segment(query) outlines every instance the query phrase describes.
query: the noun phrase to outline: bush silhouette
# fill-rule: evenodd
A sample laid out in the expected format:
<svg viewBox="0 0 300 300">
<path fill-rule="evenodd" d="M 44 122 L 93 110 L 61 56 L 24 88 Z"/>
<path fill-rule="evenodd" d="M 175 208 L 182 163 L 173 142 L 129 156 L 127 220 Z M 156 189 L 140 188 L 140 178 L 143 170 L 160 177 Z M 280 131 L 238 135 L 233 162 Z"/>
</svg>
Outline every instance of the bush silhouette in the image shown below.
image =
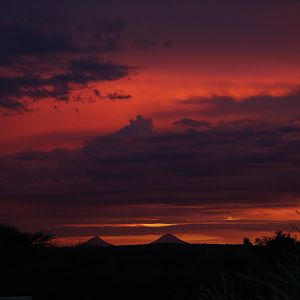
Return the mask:
<svg viewBox="0 0 300 300">
<path fill-rule="evenodd" d="M 260 238 L 256 238 L 255 241 L 255 245 L 260 246 L 261 246 L 273 249 L 277 249 L 288 250 L 290 249 L 299 247 L 299 242 L 296 238 L 291 236 L 290 234 L 282 232 L 283 231 L 277 231 L 274 236 L 269 237 L 267 236 Z"/>
<path fill-rule="evenodd" d="M 36 232 L 32 234 L 30 233 L 24 232 L 13 226 L 2 224 L 0 227 L 0 250 L 22 249 L 36 246 L 43 247 L 51 245 L 51 241 L 56 237 L 52 234 L 50 234 L 43 232 Z"/>
<path fill-rule="evenodd" d="M 253 245 L 253 244 L 248 237 L 245 237 L 243 240 L 243 245 L 246 247 L 252 247 Z"/>
</svg>

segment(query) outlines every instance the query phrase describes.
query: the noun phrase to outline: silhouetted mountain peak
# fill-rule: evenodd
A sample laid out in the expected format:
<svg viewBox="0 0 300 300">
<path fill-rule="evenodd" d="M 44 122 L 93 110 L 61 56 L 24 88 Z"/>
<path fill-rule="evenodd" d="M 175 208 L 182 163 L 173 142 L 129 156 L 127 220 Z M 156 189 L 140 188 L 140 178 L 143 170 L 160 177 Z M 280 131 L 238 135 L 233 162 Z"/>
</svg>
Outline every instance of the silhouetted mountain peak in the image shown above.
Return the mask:
<svg viewBox="0 0 300 300">
<path fill-rule="evenodd" d="M 91 238 L 84 243 L 83 242 L 83 246 L 90 247 L 100 247 L 111 246 L 113 245 L 109 243 L 97 236 L 96 236 L 92 238 Z"/>
<path fill-rule="evenodd" d="M 156 240 L 151 243 L 152 244 L 186 244 L 188 243 L 180 239 L 174 235 L 170 234 L 165 234 Z"/>
</svg>

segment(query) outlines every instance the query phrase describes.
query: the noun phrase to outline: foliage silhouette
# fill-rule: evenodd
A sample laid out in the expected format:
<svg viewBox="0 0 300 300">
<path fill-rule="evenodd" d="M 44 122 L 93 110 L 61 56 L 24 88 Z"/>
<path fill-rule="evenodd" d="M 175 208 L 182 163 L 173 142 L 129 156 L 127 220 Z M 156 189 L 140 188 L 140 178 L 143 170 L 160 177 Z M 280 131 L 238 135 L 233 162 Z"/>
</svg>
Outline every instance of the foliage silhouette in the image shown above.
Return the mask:
<svg viewBox="0 0 300 300">
<path fill-rule="evenodd" d="M 243 240 L 243 245 L 246 247 L 252 247 L 253 245 L 253 244 L 248 237 L 245 237 Z"/>
<path fill-rule="evenodd" d="M 51 241 L 55 238 L 55 235 L 43 232 L 43 231 L 39 232 L 31 233 L 24 232 L 13 226 L 2 224 L 0 226 L 0 250 L 6 250 L 23 249 L 31 247 L 44 247 L 52 245 Z"/>
<path fill-rule="evenodd" d="M 10 251 L 2 251 L 0 257 L 1 270 L 0 275 L 0 296 L 25 295 L 31 295 L 36 300 L 47 300 L 64 299 L 81 300 L 90 299 L 95 300 L 101 298 L 111 300 L 117 299 L 170 300 L 275 300 L 300 299 L 300 253 L 297 240 L 284 232 L 274 233 L 274 236 L 261 238 L 260 242 L 252 244 L 249 239 L 244 239 L 244 245 L 175 244 L 171 245 L 147 245 L 89 248 L 77 246 L 71 247 L 50 247 L 53 236 L 43 233 L 28 234 L 12 226 L 2 225 L 0 229 L 0 245 Z"/>
<path fill-rule="evenodd" d="M 291 236 L 290 234 L 282 232 L 283 231 L 277 231 L 274 236 L 269 237 L 265 236 L 261 238 L 256 238 L 255 241 L 255 245 L 260 246 L 267 247 L 272 249 L 276 249 L 289 250 L 295 248 L 299 248 L 299 242 L 296 238 Z"/>
<path fill-rule="evenodd" d="M 263 250 L 263 252 L 259 252 L 265 259 L 269 266 L 267 271 L 256 276 L 238 273 L 225 276 L 221 272 L 221 282 L 217 285 L 209 287 L 201 285 L 199 300 L 248 300 L 252 299 L 269 300 L 296 300 L 300 299 L 300 254 L 299 241 L 294 237 L 287 233 L 279 231 L 272 236 L 267 236 L 255 239 L 254 246 L 248 238 L 244 238 L 243 243 L 244 247 L 254 251 Z M 243 286 L 247 287 L 246 291 Z M 239 288 L 241 286 L 244 288 Z"/>
</svg>

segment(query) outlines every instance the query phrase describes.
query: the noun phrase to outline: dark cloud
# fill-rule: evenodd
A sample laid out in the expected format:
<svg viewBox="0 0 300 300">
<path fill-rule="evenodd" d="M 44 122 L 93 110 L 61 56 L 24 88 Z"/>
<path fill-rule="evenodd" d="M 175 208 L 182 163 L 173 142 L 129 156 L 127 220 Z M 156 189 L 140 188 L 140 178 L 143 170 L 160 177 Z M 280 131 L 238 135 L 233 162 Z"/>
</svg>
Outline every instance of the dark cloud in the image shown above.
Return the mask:
<svg viewBox="0 0 300 300">
<path fill-rule="evenodd" d="M 98 75 L 114 81 L 122 77 L 119 72 L 127 72 L 119 69 L 107 75 L 104 63 L 95 67 L 95 61 L 100 61 L 100 57 L 123 50 L 124 52 L 120 57 L 126 57 L 125 53 L 133 43 L 139 49 L 151 49 L 168 46 L 174 42 L 181 50 L 173 53 L 178 61 L 177 53 L 186 58 L 192 49 L 204 57 L 209 53 L 215 53 L 218 57 L 220 50 L 224 56 L 237 56 L 255 57 L 259 54 L 268 58 L 274 56 L 284 64 L 293 60 L 293 65 L 297 65 L 297 57 L 300 47 L 299 38 L 299 4 L 292 1 L 283 2 L 278 0 L 251 1 L 251 5 L 243 5 L 235 0 L 231 0 L 224 4 L 219 1 L 206 1 L 185 3 L 168 1 L 153 1 L 143 5 L 134 0 L 128 0 L 121 3 L 117 1 L 92 1 L 84 7 L 81 2 L 65 0 L 60 2 L 47 0 L 37 4 L 31 0 L 24 2 L 15 0 L 4 4 L 0 14 L 0 75 L 2 79 L 25 80 L 29 76 L 43 80 L 51 77 L 52 82 L 61 80 L 61 86 L 53 92 L 40 87 L 38 91 L 29 91 L 28 97 L 38 98 L 57 97 L 63 100 L 69 99 L 67 83 L 85 84 L 96 78 L 96 73 L 92 74 L 94 78 L 89 78 L 94 67 Z M 239 106 L 235 103 L 224 103 L 225 99 L 216 99 L 217 105 L 231 112 L 242 110 L 255 110 L 255 104 Z M 5 102 L 21 103 L 20 96 L 5 96 Z M 116 100 L 125 98 L 112 93 L 111 97 Z M 84 73 L 84 67 L 89 69 L 89 76 Z M 121 64 L 113 62 L 109 67 Z M 278 105 L 277 112 L 283 107 Z M 99 73 L 99 66 L 103 71 Z"/>
<path fill-rule="evenodd" d="M 23 112 L 27 110 L 26 106 L 21 102 L 17 101 L 13 99 L 5 98 L 0 99 L 0 107 L 1 107 L 7 110 L 7 113 L 11 112 L 9 111 L 14 111 Z"/>
<path fill-rule="evenodd" d="M 105 19 L 100 18 L 88 20 L 79 25 L 77 21 L 70 27 L 61 18 L 55 15 L 50 24 L 43 22 L 37 17 L 46 16 L 47 12 L 40 12 L 37 8 L 33 10 L 24 10 L 24 17 L 28 13 L 34 18 L 25 24 L 22 19 L 15 18 L 13 23 L 8 20 L 0 22 L 0 108 L 3 113 L 10 112 L 23 112 L 30 111 L 28 103 L 33 100 L 49 99 L 69 101 L 71 92 L 76 92 L 78 88 L 85 88 L 89 90 L 89 84 L 99 81 L 109 81 L 121 79 L 129 75 L 135 69 L 124 64 L 118 64 L 105 60 L 101 56 L 108 52 L 113 52 L 121 50 L 121 34 L 125 26 L 125 21 L 119 18 Z M 120 96 L 112 94 L 115 100 L 124 99 Z"/>
<path fill-rule="evenodd" d="M 85 59 L 79 60 L 71 61 L 68 68 L 70 79 L 67 77 L 67 81 L 73 80 L 74 82 L 78 81 L 80 83 L 85 83 L 86 82 L 99 80 L 100 81 L 107 81 L 116 80 L 128 76 L 130 70 L 133 70 L 134 68 L 123 65 L 116 64 L 109 62 L 98 61 L 93 59 Z M 77 79 L 76 75 L 82 77 L 82 79 Z M 55 82 L 56 76 L 51 80 Z M 57 80 L 60 82 L 60 78 Z"/>
<path fill-rule="evenodd" d="M 2 59 L 6 58 L 10 58 L 22 60 L 24 55 L 44 58 L 48 55 L 85 54 L 91 54 L 107 52 L 113 52 L 121 49 L 121 32 L 125 26 L 124 20 L 120 19 L 105 19 L 96 21 L 92 20 L 85 21 L 83 25 L 76 26 L 76 21 L 73 28 L 64 27 L 63 23 L 53 21 L 52 27 L 35 22 L 31 25 L 19 23 L 3 25 L 0 28 L 0 52 Z"/>
<path fill-rule="evenodd" d="M 96 97 L 101 97 L 101 91 L 100 91 L 96 89 L 93 90 L 93 91 Z"/>
<path fill-rule="evenodd" d="M 30 207 L 40 210 L 44 217 L 43 222 L 50 224 L 55 219 L 56 224 L 66 222 L 65 216 L 60 216 L 59 210 L 67 211 L 71 208 L 69 219 L 77 222 L 81 217 L 92 222 L 91 218 L 105 214 L 103 217 L 106 221 L 117 214 L 123 214 L 123 218 L 143 219 L 143 209 L 134 209 L 137 205 L 142 207 L 153 206 L 152 211 L 148 211 L 149 215 L 163 222 L 173 222 L 184 217 L 187 205 L 192 207 L 187 213 L 186 218 L 201 208 L 213 207 L 211 213 L 217 216 L 219 211 L 263 207 L 283 207 L 295 205 L 300 194 L 299 182 L 300 178 L 300 134 L 299 119 L 286 123 L 265 123 L 248 120 L 210 124 L 200 130 L 190 128 L 184 131 L 163 133 L 154 130 L 152 120 L 139 115 L 136 120 L 131 120 L 129 124 L 112 134 L 93 139 L 80 149 L 73 150 L 59 149 L 47 152 L 35 151 L 0 157 L 0 201 L 1 211 L 7 211 L 6 218 L 16 213 L 13 209 L 6 208 L 10 203 L 29 210 L 28 215 L 32 214 Z M 230 225 L 232 230 L 243 227 L 247 230 L 273 229 L 278 225 L 246 225 L 244 221 L 242 225 Z M 114 228 L 108 231 L 115 234 L 124 231 Z M 197 230 L 210 228 L 209 225 L 199 225 Z M 207 212 L 199 211 L 200 216 L 204 216 Z M 184 225 L 183 231 L 189 229 Z M 158 208 L 166 205 L 166 209 Z M 85 215 L 84 210 L 89 210 Z"/>
<path fill-rule="evenodd" d="M 85 235 L 88 236 L 99 235 L 99 234 L 107 236 L 138 235 L 154 235 L 152 234 L 161 235 L 170 232 L 178 234 L 184 234 L 188 232 L 190 234 L 196 233 L 198 234 L 203 232 L 207 234 L 211 234 L 211 232 L 221 231 L 230 231 L 234 230 L 239 231 L 256 232 L 277 231 L 281 230 L 290 231 L 290 226 L 288 222 L 272 221 L 274 222 L 235 222 L 221 221 L 219 222 L 208 222 L 201 224 L 183 224 L 152 228 L 147 226 L 126 226 L 126 223 L 123 227 L 107 226 L 88 226 L 84 227 Z M 79 236 L 82 234 L 83 228 L 78 227 L 67 226 L 65 227 L 55 228 L 60 231 L 63 236 Z M 298 224 L 297 220 L 293 220 L 295 224 Z"/>
<path fill-rule="evenodd" d="M 41 191 L 44 197 L 61 199 L 60 192 L 73 201 L 79 201 L 84 194 L 84 201 L 96 201 L 102 194 L 101 201 L 115 202 L 170 203 L 176 204 L 221 202 L 225 201 L 246 203 L 277 202 L 279 198 L 285 203 L 292 199 L 291 195 L 299 193 L 299 144 L 295 143 L 299 138 L 299 131 L 286 132 L 282 130 L 283 126 L 272 124 L 262 126 L 254 122 L 252 125 L 214 124 L 201 131 L 189 130 L 179 133 L 159 134 L 153 130 L 153 120 L 138 116 L 136 120 L 131 120 L 129 125 L 112 134 L 93 140 L 80 150 L 68 151 L 35 152 L 1 159 L 3 180 L 10 182 L 2 192 L 8 191 L 7 187 L 12 184 L 22 188 L 22 197 L 33 200 L 35 197 L 30 190 L 24 189 L 27 185 L 36 184 L 38 195 Z M 10 193 L 15 193 L 17 189 L 13 189 L 3 198 L 8 197 Z M 46 183 L 44 193 L 41 186 Z M 58 183 L 57 189 L 52 187 Z M 299 126 L 295 122 L 294 127 Z M 63 189 L 60 182 L 64 185 Z"/>
<path fill-rule="evenodd" d="M 135 0 L 128 0 L 121 2 L 117 0 L 109 1 L 90 1 L 88 5 L 82 5 L 82 2 L 66 0 L 60 2 L 47 0 L 37 5 L 35 1 L 29 0 L 25 2 L 15 0 L 9 4 L 5 3 L 1 12 L 2 22 L 12 20 L 21 20 L 27 24 L 30 18 L 32 23 L 39 26 L 44 25 L 45 20 L 49 20 L 52 27 L 54 21 L 59 23 L 60 29 L 68 29 L 73 26 L 89 32 L 105 32 L 106 36 L 101 38 L 102 41 L 107 41 L 107 45 L 114 45 L 118 40 L 115 34 L 124 29 L 124 18 L 128 27 L 128 33 L 130 41 L 137 40 L 137 47 L 152 47 L 153 41 L 160 40 L 166 37 L 181 45 L 202 51 L 214 51 L 222 49 L 222 53 L 227 54 L 232 52 L 250 56 L 259 54 L 265 57 L 274 56 L 286 60 L 294 59 L 294 55 L 299 51 L 300 44 L 297 38 L 299 34 L 299 20 L 298 16 L 300 8 L 298 1 L 264 0 L 260 1 L 256 0 L 246 4 L 236 0 L 230 0 L 225 3 L 216 0 L 192 1 L 184 2 L 167 0 L 163 2 L 157 0 L 142 4 Z M 281 54 L 292 54 L 289 58 Z M 113 33 L 112 38 L 108 35 Z M 109 15 L 110 19 L 106 20 Z"/>
<path fill-rule="evenodd" d="M 124 65 L 120 65 L 109 62 L 98 61 L 93 59 L 71 60 L 63 73 L 61 73 L 52 75 L 47 78 L 43 78 L 42 75 L 38 76 L 25 75 L 17 77 L 0 77 L 0 106 L 5 109 L 14 110 L 21 110 L 25 111 L 27 108 L 24 101 L 24 97 L 30 98 L 34 100 L 39 100 L 47 98 L 52 98 L 56 100 L 68 101 L 71 91 L 76 89 L 76 87 L 70 85 L 81 85 L 81 88 L 87 84 L 99 81 L 110 81 L 120 79 L 129 75 L 133 68 Z M 113 93 L 108 96 L 110 99 L 117 100 L 130 99 L 129 95 Z"/>
<path fill-rule="evenodd" d="M 113 136 L 124 137 L 140 137 L 152 135 L 154 127 L 153 122 L 150 118 L 146 118 L 141 115 L 138 115 L 136 119 L 131 119 L 129 125 L 127 125 L 116 132 L 112 134 Z"/>
<path fill-rule="evenodd" d="M 0 32 L 0 53 L 2 57 L 14 58 L 21 59 L 20 55 L 41 55 L 45 56 L 49 54 L 55 54 L 67 52 L 72 52 L 77 51 L 77 48 L 69 38 L 61 33 L 55 33 L 43 32 L 38 29 L 34 28 L 14 27 L 9 28 L 3 28 Z"/>
<path fill-rule="evenodd" d="M 132 98 L 132 95 L 126 94 L 125 95 L 124 91 L 114 91 L 116 92 L 108 93 L 106 97 L 106 98 L 110 100 L 128 100 Z"/>
<path fill-rule="evenodd" d="M 174 123 L 174 125 L 181 127 L 181 126 L 186 127 L 194 127 L 199 128 L 204 127 L 209 127 L 210 125 L 210 123 L 206 121 L 201 121 L 188 118 L 182 118 Z"/>
<path fill-rule="evenodd" d="M 262 95 L 254 96 L 242 99 L 236 99 L 226 96 L 217 96 L 209 98 L 203 97 L 196 97 L 177 102 L 186 106 L 194 106 L 199 115 L 204 115 L 208 117 L 220 117 L 233 116 L 239 118 L 244 117 L 259 118 L 284 119 L 291 119 L 299 117 L 300 105 L 300 94 L 297 88 L 294 92 L 292 90 L 291 94 L 280 96 Z"/>
</svg>

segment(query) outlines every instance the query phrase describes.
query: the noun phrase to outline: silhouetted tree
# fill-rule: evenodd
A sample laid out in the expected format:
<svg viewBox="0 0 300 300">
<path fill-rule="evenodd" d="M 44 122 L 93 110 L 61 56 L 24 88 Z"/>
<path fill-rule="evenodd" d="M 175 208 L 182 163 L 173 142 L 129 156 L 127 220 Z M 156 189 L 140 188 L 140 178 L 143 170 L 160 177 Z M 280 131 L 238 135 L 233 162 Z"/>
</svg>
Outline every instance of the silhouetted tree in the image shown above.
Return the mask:
<svg viewBox="0 0 300 300">
<path fill-rule="evenodd" d="M 243 245 L 246 247 L 252 247 L 253 245 L 253 244 L 248 237 L 245 237 L 243 240 Z"/>
<path fill-rule="evenodd" d="M 2 224 L 0 227 L 0 249 L 4 250 L 15 249 L 22 249 L 36 246 L 43 247 L 51 245 L 51 241 L 56 237 L 52 234 L 50 234 L 43 232 L 36 232 L 32 234 L 30 233 L 24 232 L 13 226 Z"/>
<path fill-rule="evenodd" d="M 255 241 L 255 245 L 266 247 L 274 249 L 278 249 L 287 250 L 292 248 L 299 247 L 299 242 L 296 238 L 291 236 L 290 234 L 282 232 L 283 231 L 277 231 L 274 236 L 269 237 L 267 236 L 260 238 L 256 238 Z"/>
<path fill-rule="evenodd" d="M 39 231 L 41 232 L 36 232 L 32 234 L 31 235 L 31 245 L 34 246 L 39 246 L 43 247 L 53 245 L 53 243 L 52 242 L 55 237 L 55 235 L 53 234 L 47 233 L 43 231 Z"/>
</svg>

